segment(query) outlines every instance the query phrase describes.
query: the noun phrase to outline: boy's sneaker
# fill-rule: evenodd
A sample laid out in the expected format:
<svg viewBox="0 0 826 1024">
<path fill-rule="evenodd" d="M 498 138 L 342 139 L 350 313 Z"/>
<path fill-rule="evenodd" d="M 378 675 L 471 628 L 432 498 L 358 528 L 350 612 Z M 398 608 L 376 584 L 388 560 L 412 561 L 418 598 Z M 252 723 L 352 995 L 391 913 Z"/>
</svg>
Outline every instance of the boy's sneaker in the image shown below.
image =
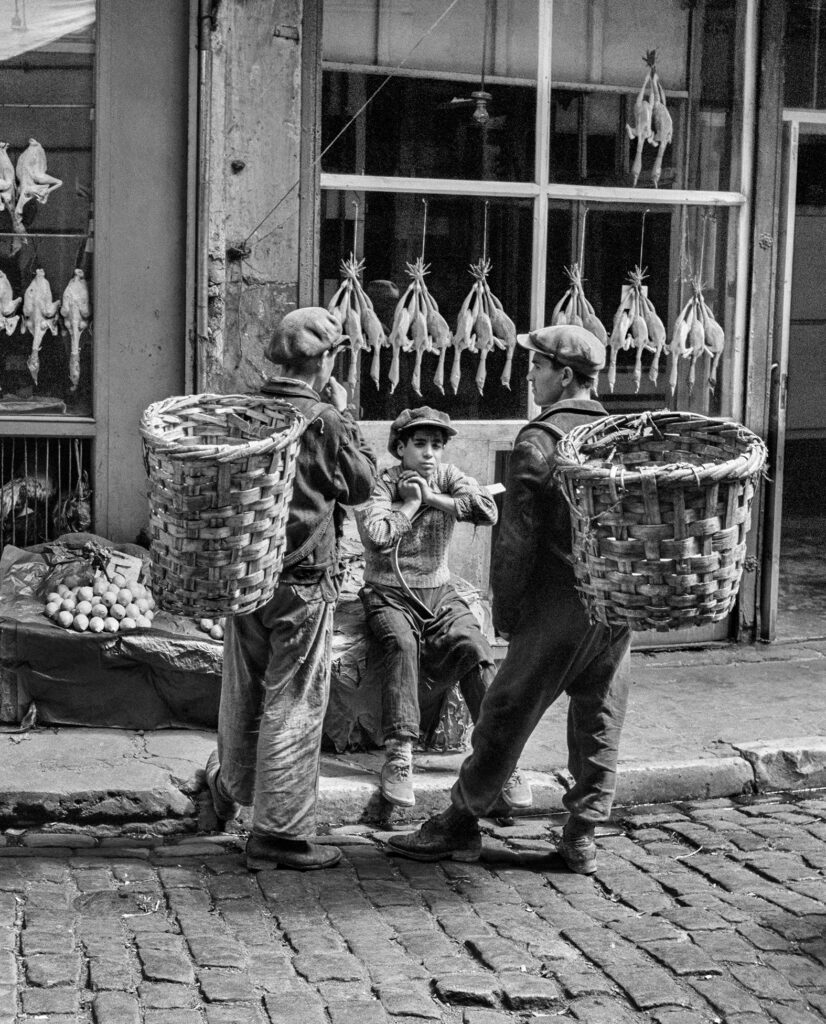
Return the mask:
<svg viewBox="0 0 826 1024">
<path fill-rule="evenodd" d="M 210 793 L 215 814 L 222 829 L 227 823 L 235 818 L 239 811 L 239 805 L 226 796 L 220 783 L 220 763 L 217 749 L 211 752 L 205 765 L 205 779 Z"/>
<path fill-rule="evenodd" d="M 532 794 L 530 786 L 517 767 L 512 773 L 502 789 L 501 796 L 507 806 L 515 810 L 531 808 L 532 804 Z"/>
<path fill-rule="evenodd" d="M 560 855 L 569 869 L 575 873 L 587 875 L 595 873 L 597 867 L 596 862 L 596 848 L 593 826 L 586 826 L 579 822 L 573 823 L 569 819 L 563 829 L 557 848 Z"/>
<path fill-rule="evenodd" d="M 411 807 L 415 805 L 413 782 L 412 741 L 392 740 L 385 742 L 386 758 L 380 774 L 380 790 L 384 798 L 393 805 L 403 807 Z"/>
<path fill-rule="evenodd" d="M 408 834 L 391 836 L 388 840 L 390 852 L 399 854 L 410 859 L 422 861 L 452 860 L 464 862 L 476 862 L 481 854 L 481 836 L 476 818 L 459 813 L 451 806 L 445 811 L 430 818 L 416 831 Z"/>
</svg>

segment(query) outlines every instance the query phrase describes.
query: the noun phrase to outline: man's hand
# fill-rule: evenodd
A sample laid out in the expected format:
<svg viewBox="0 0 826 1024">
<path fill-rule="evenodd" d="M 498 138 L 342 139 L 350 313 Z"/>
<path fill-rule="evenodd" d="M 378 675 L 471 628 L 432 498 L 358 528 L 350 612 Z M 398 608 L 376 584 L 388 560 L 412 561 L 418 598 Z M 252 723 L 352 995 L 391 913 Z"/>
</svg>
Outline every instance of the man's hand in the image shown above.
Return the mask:
<svg viewBox="0 0 826 1024">
<path fill-rule="evenodd" d="M 324 390 L 324 396 L 339 412 L 343 412 L 347 407 L 347 390 L 332 376 L 331 376 Z"/>
</svg>

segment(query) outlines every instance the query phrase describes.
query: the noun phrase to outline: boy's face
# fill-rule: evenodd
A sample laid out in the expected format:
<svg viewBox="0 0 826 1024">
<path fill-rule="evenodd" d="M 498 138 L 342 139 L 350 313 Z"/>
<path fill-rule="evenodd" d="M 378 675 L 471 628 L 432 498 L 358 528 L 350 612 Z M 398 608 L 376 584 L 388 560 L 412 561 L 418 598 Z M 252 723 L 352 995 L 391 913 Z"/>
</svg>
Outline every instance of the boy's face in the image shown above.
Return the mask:
<svg viewBox="0 0 826 1024">
<path fill-rule="evenodd" d="M 444 452 L 445 442 L 443 432 L 436 428 L 418 428 L 409 433 L 404 441 L 399 441 L 397 450 L 403 469 L 417 472 L 423 479 L 427 480 L 432 476 L 441 460 Z"/>
</svg>

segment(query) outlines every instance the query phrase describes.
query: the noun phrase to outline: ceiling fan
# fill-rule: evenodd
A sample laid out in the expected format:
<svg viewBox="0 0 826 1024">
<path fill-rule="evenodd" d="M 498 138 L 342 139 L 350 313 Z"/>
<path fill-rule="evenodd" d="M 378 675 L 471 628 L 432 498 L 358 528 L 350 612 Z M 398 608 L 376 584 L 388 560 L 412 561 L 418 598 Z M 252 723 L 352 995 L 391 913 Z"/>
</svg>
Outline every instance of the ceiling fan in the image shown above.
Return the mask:
<svg viewBox="0 0 826 1024">
<path fill-rule="evenodd" d="M 474 107 L 471 117 L 474 123 L 482 128 L 497 127 L 504 123 L 505 117 L 492 118 L 488 108 L 493 99 L 492 94 L 486 90 L 485 71 L 487 61 L 488 43 L 493 31 L 494 0 L 486 0 L 480 80 L 479 88 L 471 93 L 469 97 L 453 97 L 450 101 L 439 104 L 437 108 L 453 110 L 470 106 Z"/>
</svg>

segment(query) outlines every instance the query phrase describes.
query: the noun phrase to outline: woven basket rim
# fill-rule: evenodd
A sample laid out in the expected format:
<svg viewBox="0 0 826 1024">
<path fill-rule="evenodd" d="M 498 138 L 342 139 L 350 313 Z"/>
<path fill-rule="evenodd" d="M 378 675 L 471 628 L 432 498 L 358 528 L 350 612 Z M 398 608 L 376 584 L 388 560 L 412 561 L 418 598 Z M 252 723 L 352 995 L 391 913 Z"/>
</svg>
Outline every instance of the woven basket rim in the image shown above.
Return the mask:
<svg viewBox="0 0 826 1024">
<path fill-rule="evenodd" d="M 225 462 L 277 452 L 292 443 L 304 431 L 305 419 L 296 407 L 283 399 L 262 395 L 197 393 L 192 395 L 172 396 L 148 406 L 143 412 L 139 425 L 139 432 L 145 444 L 157 454 L 168 458 L 195 461 Z M 292 421 L 287 428 L 257 440 L 235 444 L 188 445 L 166 439 L 161 431 L 162 418 L 196 408 L 202 405 L 213 405 L 279 406 L 292 417 Z"/>
<path fill-rule="evenodd" d="M 751 477 L 764 469 L 768 453 L 764 442 L 753 432 L 741 424 L 728 418 L 710 417 L 697 413 L 664 410 L 655 412 L 608 415 L 597 420 L 574 428 L 559 441 L 556 448 L 556 472 L 565 477 L 578 480 L 615 481 L 620 477 L 623 485 L 634 485 L 655 473 L 658 483 L 678 485 L 689 482 L 698 485 L 719 480 Z M 721 431 L 733 432 L 744 449 L 740 455 L 717 462 L 696 463 L 678 462 L 651 462 L 641 469 L 626 467 L 620 462 L 610 467 L 592 465 L 581 452 L 581 445 L 600 439 L 608 441 L 611 433 L 639 431 L 641 437 L 648 426 L 659 432 L 669 424 L 686 422 L 704 423 Z"/>
</svg>

